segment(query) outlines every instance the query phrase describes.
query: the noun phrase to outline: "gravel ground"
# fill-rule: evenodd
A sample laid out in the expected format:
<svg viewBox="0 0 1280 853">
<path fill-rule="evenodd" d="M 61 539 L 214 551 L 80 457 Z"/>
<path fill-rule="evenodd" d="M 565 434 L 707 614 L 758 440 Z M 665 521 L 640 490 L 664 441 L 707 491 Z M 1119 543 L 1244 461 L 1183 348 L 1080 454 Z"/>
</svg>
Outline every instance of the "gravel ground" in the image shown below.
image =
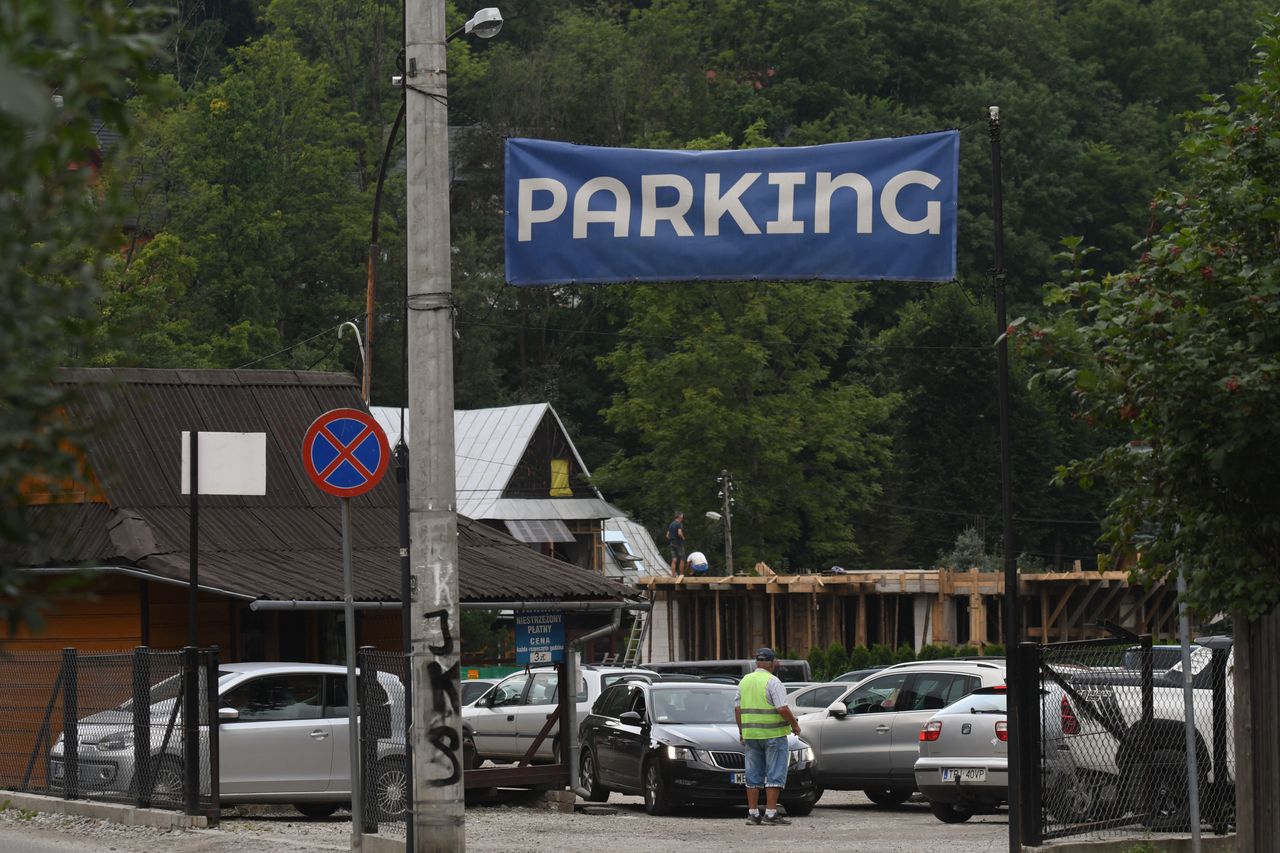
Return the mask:
<svg viewBox="0 0 1280 853">
<path fill-rule="evenodd" d="M 860 792 L 827 792 L 810 817 L 796 818 L 789 827 L 746 828 L 743 809 L 688 809 L 669 817 L 655 818 L 646 815 L 640 798 L 614 795 L 607 805 L 612 814 L 556 813 L 534 805 L 527 796 L 515 795 L 518 799 L 469 806 L 466 815 L 466 845 L 474 853 L 510 853 L 560 851 L 567 853 L 597 853 L 604 850 L 659 849 L 664 853 L 703 853 L 707 850 L 742 851 L 774 848 L 872 850 L 878 853 L 911 853 L 944 847 L 974 853 L 1003 853 L 1007 848 L 1008 823 L 1005 813 L 975 817 L 965 824 L 946 826 L 935 819 L 923 803 L 909 803 L 899 809 L 885 810 L 872 805 Z M 35 814 L 11 809 L 0 812 L 0 851 L 43 850 L 52 842 L 64 853 L 155 853 L 291 853 L 295 851 L 336 851 L 349 849 L 350 824 L 344 811 L 325 821 L 308 821 L 286 808 L 239 818 L 227 811 L 218 830 L 167 831 L 54 814 Z"/>
</svg>

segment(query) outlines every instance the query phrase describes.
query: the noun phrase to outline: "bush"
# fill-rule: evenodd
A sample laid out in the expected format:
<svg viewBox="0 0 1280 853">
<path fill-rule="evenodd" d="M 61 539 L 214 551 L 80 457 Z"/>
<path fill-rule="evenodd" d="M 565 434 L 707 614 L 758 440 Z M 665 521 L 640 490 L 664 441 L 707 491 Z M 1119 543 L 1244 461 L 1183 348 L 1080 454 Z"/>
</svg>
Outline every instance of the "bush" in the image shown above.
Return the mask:
<svg viewBox="0 0 1280 853">
<path fill-rule="evenodd" d="M 896 663 L 910 662 L 916 659 L 915 650 L 909 645 L 901 645 L 893 652 L 893 662 Z"/>
<path fill-rule="evenodd" d="M 826 658 L 827 674 L 823 680 L 828 680 L 845 672 L 850 669 L 850 661 L 848 653 L 843 645 L 839 643 L 832 643 L 826 650 Z"/>
<path fill-rule="evenodd" d="M 815 680 L 821 681 L 826 680 L 828 671 L 826 655 L 822 648 L 816 646 L 811 648 L 806 656 L 811 670 L 811 677 Z"/>
<path fill-rule="evenodd" d="M 934 644 L 925 644 L 919 651 L 916 659 L 924 661 L 933 660 L 937 660 L 943 657 L 943 648 Z"/>
<path fill-rule="evenodd" d="M 871 665 L 871 654 L 865 645 L 857 644 L 851 651 L 848 658 L 848 670 L 862 669 Z"/>
<path fill-rule="evenodd" d="M 980 652 L 977 646 L 970 644 L 965 644 L 955 648 L 953 657 L 969 657 L 978 656 Z"/>
<path fill-rule="evenodd" d="M 873 645 L 870 649 L 870 665 L 888 665 L 893 663 L 893 650 L 888 646 L 881 643 Z"/>
<path fill-rule="evenodd" d="M 1006 645 L 999 643 L 989 643 L 986 647 L 984 654 L 988 656 L 1004 657 L 1006 654 Z"/>
</svg>

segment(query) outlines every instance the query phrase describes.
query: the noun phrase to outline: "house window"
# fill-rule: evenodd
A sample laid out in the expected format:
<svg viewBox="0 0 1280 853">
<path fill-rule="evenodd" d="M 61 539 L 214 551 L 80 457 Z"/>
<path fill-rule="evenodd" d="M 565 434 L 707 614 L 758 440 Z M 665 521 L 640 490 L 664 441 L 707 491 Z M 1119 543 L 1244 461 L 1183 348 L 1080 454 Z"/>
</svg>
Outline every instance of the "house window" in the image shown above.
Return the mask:
<svg viewBox="0 0 1280 853">
<path fill-rule="evenodd" d="M 550 497 L 572 497 L 573 494 L 569 479 L 569 459 L 551 459 L 551 480 Z"/>
</svg>

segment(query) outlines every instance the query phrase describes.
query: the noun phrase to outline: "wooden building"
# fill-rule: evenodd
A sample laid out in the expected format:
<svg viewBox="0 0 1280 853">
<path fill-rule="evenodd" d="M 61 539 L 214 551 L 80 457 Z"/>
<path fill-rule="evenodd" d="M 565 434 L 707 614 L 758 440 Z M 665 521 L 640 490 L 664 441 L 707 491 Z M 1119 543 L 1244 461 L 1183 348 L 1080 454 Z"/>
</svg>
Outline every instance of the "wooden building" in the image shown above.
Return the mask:
<svg viewBox="0 0 1280 853">
<path fill-rule="evenodd" d="M 1003 572 L 932 570 L 902 571 L 857 571 L 841 574 L 774 575 L 765 567 L 758 567 L 759 575 L 724 577 L 645 577 L 636 583 L 654 599 L 644 660 L 745 658 L 759 646 L 769 646 L 786 655 L 804 655 L 812 646 L 885 644 L 895 648 L 905 644 L 917 649 L 926 644 L 985 644 L 1003 642 Z M 1105 636 L 1104 621 L 1163 639 L 1177 635 L 1176 590 L 1162 585 L 1147 589 L 1130 585 L 1124 572 L 1088 572 L 1020 574 L 1018 594 L 1023 639 L 1049 642 Z"/>
<path fill-rule="evenodd" d="M 68 416 L 91 429 L 82 454 L 84 475 L 80 483 L 37 483 L 28 489 L 31 523 L 41 529 L 40 547 L 14 556 L 47 600 L 41 628 L 3 641 L 5 649 L 121 650 L 140 645 L 172 649 L 187 644 L 189 499 L 180 493 L 181 432 L 185 430 L 267 433 L 267 490 L 264 496 L 205 496 L 200 507 L 199 642 L 220 647 L 224 660 L 341 661 L 344 630 L 341 611 L 313 609 L 304 603 L 343 601 L 339 501 L 314 487 L 301 466 L 301 442 L 310 422 L 334 408 L 363 408 L 356 381 L 344 374 L 279 371 L 81 369 L 63 371 L 59 381 L 76 392 Z M 544 555 L 492 527 L 459 516 L 459 593 L 462 601 L 620 601 L 625 587 L 597 573 Z M 371 491 L 350 501 L 355 600 L 371 608 L 358 614 L 358 642 L 393 651 L 401 649 L 397 494 L 391 472 Z M 606 622 L 608 614 L 567 616 L 569 633 Z M 254 609 L 260 601 L 300 603 L 297 610 Z"/>
</svg>

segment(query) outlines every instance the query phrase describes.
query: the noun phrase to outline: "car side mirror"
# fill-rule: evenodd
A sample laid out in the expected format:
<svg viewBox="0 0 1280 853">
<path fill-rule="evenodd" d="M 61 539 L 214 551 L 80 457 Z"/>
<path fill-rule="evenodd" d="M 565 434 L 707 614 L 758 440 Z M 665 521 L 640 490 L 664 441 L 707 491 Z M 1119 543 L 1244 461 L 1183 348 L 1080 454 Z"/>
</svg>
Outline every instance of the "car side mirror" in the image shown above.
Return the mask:
<svg viewBox="0 0 1280 853">
<path fill-rule="evenodd" d="M 619 722 L 629 725 L 638 726 L 642 725 L 642 717 L 638 712 L 632 711 L 628 711 L 621 714 L 619 718 Z"/>
<path fill-rule="evenodd" d="M 848 714 L 848 710 L 842 701 L 837 700 L 830 705 L 827 710 L 830 717 L 838 719 L 844 719 Z"/>
<path fill-rule="evenodd" d="M 239 710 L 233 707 L 220 707 L 218 711 L 218 716 L 219 722 L 234 722 L 239 720 L 240 716 Z"/>
</svg>

